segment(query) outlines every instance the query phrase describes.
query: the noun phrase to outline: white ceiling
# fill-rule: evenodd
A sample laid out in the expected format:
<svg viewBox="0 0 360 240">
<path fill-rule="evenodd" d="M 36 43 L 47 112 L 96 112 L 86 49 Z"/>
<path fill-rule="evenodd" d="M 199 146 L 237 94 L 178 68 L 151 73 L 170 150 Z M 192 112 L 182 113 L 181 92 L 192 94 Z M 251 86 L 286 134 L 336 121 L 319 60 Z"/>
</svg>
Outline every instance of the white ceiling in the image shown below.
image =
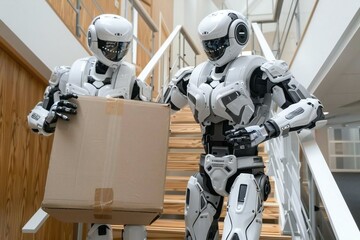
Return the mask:
<svg viewBox="0 0 360 240">
<path fill-rule="evenodd" d="M 326 111 L 330 113 L 327 116 L 329 124 L 336 124 L 360 126 L 360 28 L 359 28 L 332 67 L 320 84 L 314 93 L 322 102 Z"/>
</svg>

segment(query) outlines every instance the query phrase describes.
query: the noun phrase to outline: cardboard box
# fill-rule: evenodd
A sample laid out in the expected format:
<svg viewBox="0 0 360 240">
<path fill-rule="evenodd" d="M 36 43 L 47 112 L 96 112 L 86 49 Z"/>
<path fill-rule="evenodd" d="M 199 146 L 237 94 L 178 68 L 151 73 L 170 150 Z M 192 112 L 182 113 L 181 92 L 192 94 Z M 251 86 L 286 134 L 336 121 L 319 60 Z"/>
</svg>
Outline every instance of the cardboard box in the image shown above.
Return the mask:
<svg viewBox="0 0 360 240">
<path fill-rule="evenodd" d="M 104 223 L 115 224 L 135 224 L 148 225 L 159 216 L 163 208 L 163 202 L 165 182 L 169 132 L 170 112 L 168 105 L 130 100 L 89 97 L 80 97 L 76 102 L 78 106 L 78 115 L 72 116 L 69 122 L 59 120 L 55 134 L 47 178 L 45 193 L 42 208 L 52 216 L 62 221 L 71 222 Z"/>
</svg>

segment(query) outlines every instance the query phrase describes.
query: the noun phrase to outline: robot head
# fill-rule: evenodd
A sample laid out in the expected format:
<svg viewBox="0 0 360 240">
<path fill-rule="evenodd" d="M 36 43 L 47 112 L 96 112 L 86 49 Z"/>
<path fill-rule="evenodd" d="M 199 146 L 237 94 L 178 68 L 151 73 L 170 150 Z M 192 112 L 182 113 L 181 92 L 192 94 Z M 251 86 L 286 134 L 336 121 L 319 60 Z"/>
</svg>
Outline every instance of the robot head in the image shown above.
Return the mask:
<svg viewBox="0 0 360 240">
<path fill-rule="evenodd" d="M 101 62 L 106 65 L 110 67 L 118 67 L 121 61 L 126 54 L 129 48 L 132 37 L 132 25 L 129 21 L 122 17 L 117 15 L 109 14 L 103 14 L 95 17 L 88 29 L 88 44 L 89 48 L 96 58 Z"/>
<path fill-rule="evenodd" d="M 204 50 L 207 55 L 209 60 L 216 66 L 222 66 L 234 59 L 240 54 L 242 49 L 244 48 L 248 41 L 250 32 L 248 23 L 245 17 L 240 13 L 230 10 L 220 10 L 209 15 L 201 21 L 198 27 L 198 31 Z"/>
</svg>

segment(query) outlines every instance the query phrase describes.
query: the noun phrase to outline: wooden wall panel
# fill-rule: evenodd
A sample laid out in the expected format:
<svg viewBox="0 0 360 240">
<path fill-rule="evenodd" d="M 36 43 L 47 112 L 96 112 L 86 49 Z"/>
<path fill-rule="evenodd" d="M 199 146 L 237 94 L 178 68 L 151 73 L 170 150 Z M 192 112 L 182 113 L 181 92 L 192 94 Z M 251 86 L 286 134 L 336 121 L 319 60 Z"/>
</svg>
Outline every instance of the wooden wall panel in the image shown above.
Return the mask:
<svg viewBox="0 0 360 240">
<path fill-rule="evenodd" d="M 173 0 L 166 1 L 156 0 L 142 0 L 141 2 L 143 6 L 147 11 L 154 21 L 158 28 L 160 32 L 155 33 L 154 44 L 154 53 L 158 50 L 170 33 L 166 31 L 167 29 L 171 32 L 173 28 Z M 151 49 L 151 31 L 140 16 L 139 21 L 138 34 L 138 38 L 140 41 L 146 48 Z M 137 57 L 137 61 L 138 69 L 137 73 L 138 75 L 148 62 L 149 62 L 150 58 L 140 46 L 138 46 Z M 154 88 L 153 97 L 155 98 L 158 94 L 159 67 L 160 66 L 156 66 L 154 73 Z M 150 81 L 150 77 L 147 81 L 149 83 Z"/>
<path fill-rule="evenodd" d="M 69 3 L 65 0 L 46 0 L 49 4 L 60 18 L 61 18 L 64 23 L 73 34 L 75 35 L 76 29 L 76 14 Z M 72 0 L 70 1 L 73 6 L 76 6 L 76 0 Z"/>
<path fill-rule="evenodd" d="M 139 16 L 138 23 L 138 38 L 140 42 L 144 45 L 144 47 L 150 51 L 152 47 L 152 42 L 151 44 L 152 37 L 152 33 L 150 29 L 146 24 L 144 20 Z M 138 44 L 137 51 L 137 70 L 136 75 L 140 74 L 141 70 L 145 67 L 150 60 L 150 56 L 146 53 L 144 49 Z M 151 4 L 143 3 L 142 4 L 143 6 L 146 10 L 151 17 Z M 158 48 L 157 44 L 154 44 L 155 50 L 153 50 L 155 53 Z"/>
<path fill-rule="evenodd" d="M 80 15 L 80 26 L 86 34 L 89 25 L 95 16 L 99 15 L 103 13 L 120 14 L 120 8 L 116 8 L 113 0 L 109 1 L 108 0 L 104 1 L 97 1 L 98 7 L 93 0 L 83 0 L 79 2 L 81 2 Z M 70 0 L 71 4 L 66 0 L 46 0 L 49 4 L 69 29 L 77 38 L 81 43 L 87 50 L 87 36 L 82 31 L 80 37 L 76 36 L 76 14 L 71 5 L 76 7 L 76 0 Z"/>
<path fill-rule="evenodd" d="M 73 225 L 61 223 L 51 218 L 44 225 L 37 234 L 21 234 L 21 228 L 37 210 L 40 206 L 43 197 L 48 166 L 48 161 L 52 143 L 52 137 L 43 137 L 33 133 L 27 126 L 27 115 L 37 102 L 42 98 L 45 84 L 25 67 L 18 63 L 9 49 L 5 50 L 4 45 L 0 44 L 0 240 L 49 239 L 59 240 L 72 239 L 73 231 Z"/>
</svg>

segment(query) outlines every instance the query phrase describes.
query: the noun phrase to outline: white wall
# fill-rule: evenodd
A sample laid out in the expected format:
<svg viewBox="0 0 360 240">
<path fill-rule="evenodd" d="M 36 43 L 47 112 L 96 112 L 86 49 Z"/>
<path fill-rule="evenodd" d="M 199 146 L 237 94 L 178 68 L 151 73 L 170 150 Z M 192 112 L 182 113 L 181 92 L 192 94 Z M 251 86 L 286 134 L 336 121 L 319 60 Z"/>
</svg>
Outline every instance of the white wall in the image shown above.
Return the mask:
<svg viewBox="0 0 360 240">
<path fill-rule="evenodd" d="M 291 69 L 294 75 L 306 87 L 311 89 L 309 90 L 313 93 L 319 83 L 316 81 L 322 81 L 322 76 L 328 71 L 330 66 L 326 66 L 329 62 L 329 58 L 338 57 L 333 53 L 337 51 L 341 52 L 342 49 L 337 49 L 342 46 L 346 46 L 346 37 L 349 33 L 346 32 L 348 26 L 353 18 L 359 10 L 360 6 L 360 0 L 349 0 L 345 1 L 329 0 L 324 1 L 320 0 L 314 13 L 313 17 L 293 62 Z"/>
<path fill-rule="evenodd" d="M 58 17 L 45 0 L 0 0 L 0 35 L 8 42 L 30 63 L 47 79 L 50 75 L 51 71 L 55 66 L 62 65 L 71 65 L 76 59 L 90 55 L 87 52 L 63 23 Z"/>
<path fill-rule="evenodd" d="M 197 45 L 199 50 L 201 50 L 202 55 L 197 58 L 197 64 L 203 61 L 208 60 L 202 50 L 201 43 L 199 39 L 197 29 L 199 24 L 204 17 L 213 12 L 219 10 L 212 1 L 208 0 L 174 0 L 174 27 L 178 25 L 183 25 L 189 34 Z"/>
</svg>

